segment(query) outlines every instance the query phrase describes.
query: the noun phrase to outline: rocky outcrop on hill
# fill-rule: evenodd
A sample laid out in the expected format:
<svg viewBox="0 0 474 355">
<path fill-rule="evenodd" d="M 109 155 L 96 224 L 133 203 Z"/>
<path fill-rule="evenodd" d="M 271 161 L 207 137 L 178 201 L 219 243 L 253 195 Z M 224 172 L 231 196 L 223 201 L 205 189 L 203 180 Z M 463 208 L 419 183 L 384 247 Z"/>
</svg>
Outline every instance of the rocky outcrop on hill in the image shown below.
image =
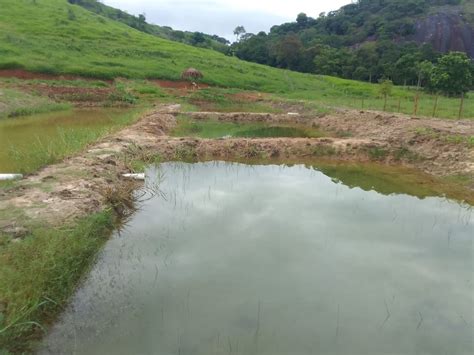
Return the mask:
<svg viewBox="0 0 474 355">
<path fill-rule="evenodd" d="M 461 10 L 454 10 L 452 9 L 445 12 L 440 12 L 430 15 L 423 19 L 419 20 L 416 24 L 416 32 L 412 39 L 419 43 L 431 43 L 436 51 L 442 52 L 457 51 L 466 52 L 472 58 L 474 58 L 474 26 L 468 22 Z"/>
</svg>

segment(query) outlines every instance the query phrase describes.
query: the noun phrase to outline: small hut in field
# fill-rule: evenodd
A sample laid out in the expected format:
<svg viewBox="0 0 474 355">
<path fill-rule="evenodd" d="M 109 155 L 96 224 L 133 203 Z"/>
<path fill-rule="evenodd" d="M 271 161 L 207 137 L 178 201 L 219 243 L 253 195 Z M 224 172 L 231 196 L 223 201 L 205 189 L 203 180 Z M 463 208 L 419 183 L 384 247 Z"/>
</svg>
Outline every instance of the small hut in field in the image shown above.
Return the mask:
<svg viewBox="0 0 474 355">
<path fill-rule="evenodd" d="M 181 78 L 188 81 L 192 83 L 193 88 L 198 88 L 197 82 L 204 77 L 202 73 L 198 70 L 194 68 L 188 68 L 181 74 Z"/>
</svg>

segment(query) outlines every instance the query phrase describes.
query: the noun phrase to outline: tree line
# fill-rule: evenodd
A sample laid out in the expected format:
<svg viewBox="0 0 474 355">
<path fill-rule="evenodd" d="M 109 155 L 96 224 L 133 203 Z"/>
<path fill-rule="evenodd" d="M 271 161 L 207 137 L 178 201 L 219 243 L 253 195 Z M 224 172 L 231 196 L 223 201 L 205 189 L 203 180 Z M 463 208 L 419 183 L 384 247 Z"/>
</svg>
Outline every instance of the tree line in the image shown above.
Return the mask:
<svg viewBox="0 0 474 355">
<path fill-rule="evenodd" d="M 472 88 L 472 64 L 466 54 L 454 53 L 445 58 L 429 44 L 420 45 L 409 39 L 415 32 L 415 25 L 418 18 L 434 7 L 445 5 L 458 5 L 462 2 L 458 0 L 360 0 L 356 3 L 347 5 L 338 10 L 327 14 L 323 13 L 316 19 L 309 17 L 303 13 L 299 14 L 296 21 L 273 27 L 269 33 L 261 32 L 257 34 L 247 33 L 241 25 L 235 31 L 237 41 L 232 46 L 232 53 L 241 59 L 271 66 L 303 72 L 328 75 L 357 80 L 372 82 L 389 79 L 398 85 L 422 86 L 430 90 L 441 91 L 449 95 L 457 95 Z M 447 68 L 446 61 L 457 63 L 456 68 L 462 62 L 463 69 L 459 69 L 465 76 L 465 83 L 458 89 L 446 88 L 446 81 L 440 73 L 441 68 Z M 459 73 L 451 73 L 450 76 L 459 76 Z"/>
</svg>

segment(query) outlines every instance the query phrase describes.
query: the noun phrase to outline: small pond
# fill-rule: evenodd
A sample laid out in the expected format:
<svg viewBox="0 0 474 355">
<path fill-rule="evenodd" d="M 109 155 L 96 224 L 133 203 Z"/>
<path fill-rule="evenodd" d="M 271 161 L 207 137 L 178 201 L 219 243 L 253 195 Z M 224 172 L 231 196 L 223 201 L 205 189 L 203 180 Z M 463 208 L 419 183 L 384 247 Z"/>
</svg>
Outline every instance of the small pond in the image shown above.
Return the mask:
<svg viewBox="0 0 474 355">
<path fill-rule="evenodd" d="M 167 163 L 147 170 L 148 184 L 159 182 L 161 194 L 143 203 L 142 209 L 106 244 L 95 265 L 44 342 L 41 353 L 66 354 L 265 354 L 269 355 L 328 354 L 473 354 L 473 215 L 469 206 L 441 197 L 418 198 L 405 193 L 397 186 L 398 193 L 387 194 L 357 187 L 357 179 L 364 181 L 364 174 L 352 177 L 350 187 L 316 169 L 303 166 L 253 166 L 233 163 L 210 162 L 197 164 Z"/>
<path fill-rule="evenodd" d="M 32 172 L 42 164 L 50 163 L 46 159 L 52 156 L 59 155 L 63 152 L 69 153 L 80 148 L 84 144 L 92 141 L 111 128 L 122 125 L 130 120 L 131 110 L 116 108 L 96 108 L 92 109 L 81 109 L 40 114 L 24 117 L 0 119 L 0 173 Z"/>
<path fill-rule="evenodd" d="M 187 136 L 205 138 L 239 137 L 248 138 L 269 138 L 274 137 L 303 138 L 315 138 L 324 136 L 325 134 L 315 128 L 296 124 L 273 124 L 262 122 L 229 122 L 210 119 L 206 120 L 197 120 L 184 116 L 178 117 L 177 126 L 170 134 L 174 136 Z"/>
</svg>

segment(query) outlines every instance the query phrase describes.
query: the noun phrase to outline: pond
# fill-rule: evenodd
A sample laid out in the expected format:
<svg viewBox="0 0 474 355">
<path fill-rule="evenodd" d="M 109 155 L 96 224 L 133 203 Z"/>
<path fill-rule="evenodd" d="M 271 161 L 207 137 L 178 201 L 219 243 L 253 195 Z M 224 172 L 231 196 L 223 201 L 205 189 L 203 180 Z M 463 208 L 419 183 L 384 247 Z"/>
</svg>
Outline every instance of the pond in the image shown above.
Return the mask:
<svg viewBox="0 0 474 355">
<path fill-rule="evenodd" d="M 40 353 L 111 354 L 378 354 L 473 354 L 473 218 L 470 206 L 441 197 L 418 198 L 401 192 L 386 194 L 357 187 L 355 177 L 348 186 L 315 168 L 303 166 L 251 165 L 219 162 L 195 163 L 167 163 L 147 170 L 148 184 L 159 183 L 160 194 L 144 202 L 138 213 L 106 244 L 90 274 L 84 281 L 61 318 L 45 340 Z"/>
<path fill-rule="evenodd" d="M 0 119 L 0 173 L 8 173 L 31 172 L 44 165 L 54 162 L 55 157 L 60 158 L 79 149 L 114 127 L 119 127 L 131 121 L 133 112 L 129 109 L 113 108 L 95 108 L 93 109 L 81 109 L 48 113 L 16 118 Z"/>
<path fill-rule="evenodd" d="M 300 138 L 315 138 L 325 136 L 323 132 L 313 127 L 308 127 L 303 125 L 293 124 L 283 124 L 277 125 L 264 122 L 227 122 L 210 119 L 204 120 L 197 120 L 183 116 L 178 117 L 177 126 L 171 133 L 171 135 L 180 137 L 187 136 L 205 138 L 239 137 L 248 138 L 268 138 L 277 137 Z"/>
</svg>

